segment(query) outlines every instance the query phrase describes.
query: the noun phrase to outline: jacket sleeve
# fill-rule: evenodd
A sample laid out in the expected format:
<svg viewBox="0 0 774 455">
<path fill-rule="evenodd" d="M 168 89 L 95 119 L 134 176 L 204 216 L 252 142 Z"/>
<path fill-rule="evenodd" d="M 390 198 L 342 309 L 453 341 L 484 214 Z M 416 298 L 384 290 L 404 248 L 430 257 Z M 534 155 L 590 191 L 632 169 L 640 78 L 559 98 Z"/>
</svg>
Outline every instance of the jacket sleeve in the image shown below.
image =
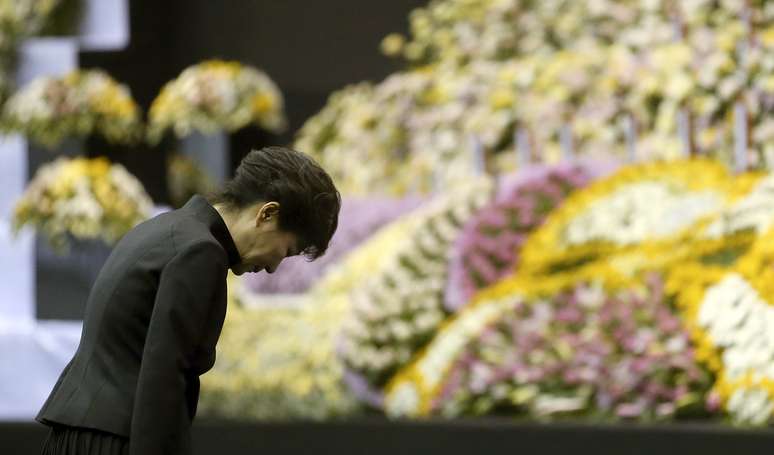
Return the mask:
<svg viewBox="0 0 774 455">
<path fill-rule="evenodd" d="M 147 333 L 135 395 L 130 434 L 130 455 L 162 455 L 181 454 L 190 443 L 184 439 L 189 437 L 190 419 L 186 405 L 185 392 L 186 385 L 185 372 L 190 366 L 192 356 L 206 320 L 213 297 L 218 289 L 224 285 L 227 269 L 225 256 L 218 246 L 208 243 L 200 243 L 178 252 L 161 272 L 159 285 Z"/>
</svg>

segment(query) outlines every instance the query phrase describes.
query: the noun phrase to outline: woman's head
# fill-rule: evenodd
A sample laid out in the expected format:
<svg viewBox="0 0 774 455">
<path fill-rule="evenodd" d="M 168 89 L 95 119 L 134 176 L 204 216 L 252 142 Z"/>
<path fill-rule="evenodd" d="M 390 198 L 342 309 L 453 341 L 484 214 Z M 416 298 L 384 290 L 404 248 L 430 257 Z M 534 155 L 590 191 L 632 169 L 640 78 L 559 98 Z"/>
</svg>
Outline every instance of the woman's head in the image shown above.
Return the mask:
<svg viewBox="0 0 774 455">
<path fill-rule="evenodd" d="M 226 212 L 227 224 L 242 257 L 242 262 L 235 273 L 264 269 L 271 273 L 287 255 L 302 254 L 312 260 L 324 254 L 338 225 L 338 216 L 341 204 L 340 196 L 329 175 L 307 155 L 284 147 L 268 147 L 252 151 L 241 161 L 234 178 L 225 184 L 222 190 L 210 197 L 210 202 Z"/>
</svg>

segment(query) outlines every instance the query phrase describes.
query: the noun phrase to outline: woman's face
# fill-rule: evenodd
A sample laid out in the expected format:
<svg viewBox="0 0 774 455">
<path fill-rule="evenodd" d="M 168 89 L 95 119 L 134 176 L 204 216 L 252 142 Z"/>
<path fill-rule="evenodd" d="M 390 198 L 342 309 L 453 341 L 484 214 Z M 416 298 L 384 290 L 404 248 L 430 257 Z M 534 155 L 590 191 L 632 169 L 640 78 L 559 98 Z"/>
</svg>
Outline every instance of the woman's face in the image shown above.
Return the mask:
<svg viewBox="0 0 774 455">
<path fill-rule="evenodd" d="M 264 270 L 268 273 L 273 273 L 286 257 L 294 256 L 300 253 L 298 237 L 293 233 L 279 229 L 279 204 L 275 202 L 269 202 L 261 206 L 256 213 L 247 215 L 240 223 L 239 238 L 237 245 L 242 261 L 233 267 L 232 271 L 237 275 L 245 273 L 255 273 Z"/>
</svg>

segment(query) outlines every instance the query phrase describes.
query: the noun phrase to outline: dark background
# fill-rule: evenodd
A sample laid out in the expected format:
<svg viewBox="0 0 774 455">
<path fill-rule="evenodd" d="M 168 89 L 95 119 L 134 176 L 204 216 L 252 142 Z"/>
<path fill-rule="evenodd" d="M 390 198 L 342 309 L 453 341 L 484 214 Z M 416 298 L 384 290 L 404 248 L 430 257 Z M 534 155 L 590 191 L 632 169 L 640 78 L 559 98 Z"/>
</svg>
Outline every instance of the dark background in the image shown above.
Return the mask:
<svg viewBox="0 0 774 455">
<path fill-rule="evenodd" d="M 277 83 L 284 96 L 289 125 L 287 132 L 275 136 L 252 127 L 231 136 L 232 168 L 253 147 L 290 144 L 294 134 L 303 122 L 322 108 L 330 94 L 348 84 L 368 80 L 376 82 L 403 67 L 401 62 L 383 56 L 378 48 L 382 38 L 392 32 L 407 32 L 410 10 L 427 4 L 427 0 L 143 0 L 130 0 L 130 43 L 126 49 L 114 52 L 83 52 L 80 56 L 80 67 L 105 69 L 117 80 L 129 86 L 135 99 L 145 112 L 163 85 L 177 76 L 186 67 L 206 59 L 216 58 L 239 61 L 262 69 Z M 153 149 L 147 146 L 123 147 L 109 145 L 95 138 L 88 142 L 88 156 L 104 155 L 124 165 L 141 180 L 156 203 L 167 203 L 164 157 L 174 145 L 169 139 Z"/>
</svg>

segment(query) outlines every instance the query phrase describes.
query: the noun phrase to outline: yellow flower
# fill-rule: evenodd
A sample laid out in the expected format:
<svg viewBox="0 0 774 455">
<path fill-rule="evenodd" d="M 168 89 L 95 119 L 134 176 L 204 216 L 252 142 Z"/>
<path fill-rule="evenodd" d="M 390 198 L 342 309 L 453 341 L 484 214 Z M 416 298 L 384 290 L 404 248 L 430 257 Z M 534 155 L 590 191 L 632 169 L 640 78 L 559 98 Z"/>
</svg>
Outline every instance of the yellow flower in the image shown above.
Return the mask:
<svg viewBox="0 0 774 455">
<path fill-rule="evenodd" d="M 259 93 L 254 96 L 253 101 L 253 112 L 257 115 L 261 115 L 271 111 L 276 108 L 276 101 L 273 96 L 269 93 Z"/>
<path fill-rule="evenodd" d="M 687 66 L 691 61 L 692 57 L 692 51 L 690 47 L 681 43 L 661 46 L 654 49 L 652 54 L 653 62 L 653 66 L 656 68 L 663 69 Z"/>
<path fill-rule="evenodd" d="M 388 35 L 382 40 L 381 45 L 381 49 L 384 54 L 390 56 L 394 56 L 398 55 L 402 51 L 405 44 L 405 39 L 401 34 L 393 33 Z"/>
<path fill-rule="evenodd" d="M 433 105 L 441 104 L 449 100 L 449 92 L 441 84 L 437 83 L 424 93 L 422 98 L 425 103 Z"/>
<path fill-rule="evenodd" d="M 716 39 L 716 45 L 721 49 L 728 52 L 732 52 L 736 50 L 736 45 L 744 34 L 744 25 L 740 22 L 732 23 L 724 27 L 717 32 Z"/>
<path fill-rule="evenodd" d="M 209 60 L 201 63 L 201 68 L 206 71 L 211 71 L 215 73 L 223 73 L 226 77 L 233 78 L 241 71 L 242 67 L 240 63 L 235 61 Z"/>
<path fill-rule="evenodd" d="M 774 92 L 774 74 L 767 76 L 763 80 L 763 89 L 769 93 Z"/>
<path fill-rule="evenodd" d="M 423 54 L 423 50 L 422 46 L 415 42 L 411 42 L 405 46 L 405 55 L 407 59 L 412 60 L 419 60 Z"/>
<path fill-rule="evenodd" d="M 669 79 L 666 88 L 665 87 L 666 95 L 675 100 L 681 100 L 688 96 L 694 86 L 694 82 L 691 76 L 686 72 L 681 72 L 672 75 Z"/>
<path fill-rule="evenodd" d="M 515 102 L 515 96 L 514 91 L 506 88 L 497 88 L 491 93 L 489 101 L 492 109 L 503 109 L 511 107 Z"/>
<path fill-rule="evenodd" d="M 774 25 L 760 32 L 759 37 L 763 45 L 767 47 L 774 47 Z"/>
</svg>

